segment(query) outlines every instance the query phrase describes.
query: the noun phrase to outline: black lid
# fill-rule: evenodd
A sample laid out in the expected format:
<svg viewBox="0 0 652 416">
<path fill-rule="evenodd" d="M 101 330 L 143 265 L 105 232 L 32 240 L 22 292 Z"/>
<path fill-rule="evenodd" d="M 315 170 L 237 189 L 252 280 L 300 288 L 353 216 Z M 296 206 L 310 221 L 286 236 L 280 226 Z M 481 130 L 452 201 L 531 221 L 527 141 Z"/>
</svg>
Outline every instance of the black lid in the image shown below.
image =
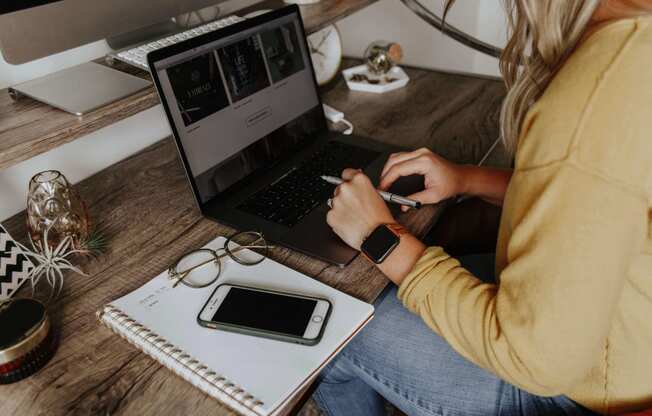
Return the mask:
<svg viewBox="0 0 652 416">
<path fill-rule="evenodd" d="M 32 334 L 39 326 L 45 318 L 45 306 L 37 300 L 25 298 L 19 298 L 0 302 L 0 351 L 7 349 L 17 344 Z"/>
</svg>

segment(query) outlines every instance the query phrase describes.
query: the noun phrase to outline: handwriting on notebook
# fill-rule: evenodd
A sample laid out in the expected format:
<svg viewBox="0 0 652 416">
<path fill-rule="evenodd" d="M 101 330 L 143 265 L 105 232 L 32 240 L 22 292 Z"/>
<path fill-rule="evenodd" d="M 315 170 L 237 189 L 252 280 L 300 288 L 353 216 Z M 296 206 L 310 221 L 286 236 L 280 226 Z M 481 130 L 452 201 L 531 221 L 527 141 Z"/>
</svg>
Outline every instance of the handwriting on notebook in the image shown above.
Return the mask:
<svg viewBox="0 0 652 416">
<path fill-rule="evenodd" d="M 171 286 L 166 284 L 162 284 L 161 286 L 151 292 L 145 297 L 139 300 L 138 304 L 147 308 L 150 309 L 159 303 L 161 295 L 171 290 Z"/>
</svg>

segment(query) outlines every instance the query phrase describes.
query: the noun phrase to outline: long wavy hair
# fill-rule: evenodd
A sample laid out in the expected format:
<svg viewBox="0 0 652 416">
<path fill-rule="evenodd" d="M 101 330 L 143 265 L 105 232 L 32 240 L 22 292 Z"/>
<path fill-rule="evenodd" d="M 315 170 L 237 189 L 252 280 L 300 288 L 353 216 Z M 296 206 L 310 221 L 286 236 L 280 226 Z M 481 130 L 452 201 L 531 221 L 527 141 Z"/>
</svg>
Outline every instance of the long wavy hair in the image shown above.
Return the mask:
<svg viewBox="0 0 652 416">
<path fill-rule="evenodd" d="M 596 9 L 601 5 L 601 0 L 504 0 L 509 26 L 509 39 L 500 59 L 500 69 L 508 90 L 501 112 L 501 133 L 505 146 L 510 153 L 514 154 L 526 113 L 537 99 L 542 95 L 556 73 L 579 42 Z M 456 0 L 445 0 L 444 18 L 452 6 Z"/>
</svg>

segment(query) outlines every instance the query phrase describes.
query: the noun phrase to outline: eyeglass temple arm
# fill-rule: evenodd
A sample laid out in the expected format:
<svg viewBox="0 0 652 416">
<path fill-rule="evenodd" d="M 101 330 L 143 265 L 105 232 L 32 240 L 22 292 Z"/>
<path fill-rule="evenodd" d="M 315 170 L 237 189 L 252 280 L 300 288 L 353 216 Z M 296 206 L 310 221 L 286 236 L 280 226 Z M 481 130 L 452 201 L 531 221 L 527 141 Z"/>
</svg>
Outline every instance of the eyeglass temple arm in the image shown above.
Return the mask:
<svg viewBox="0 0 652 416">
<path fill-rule="evenodd" d="M 499 58 L 502 53 L 502 49 L 482 41 L 466 33 L 447 23 L 445 25 L 440 17 L 436 15 L 424 6 L 417 0 L 401 0 L 402 3 L 415 14 L 427 23 L 437 29 L 445 35 L 477 51 L 493 57 Z"/>
</svg>

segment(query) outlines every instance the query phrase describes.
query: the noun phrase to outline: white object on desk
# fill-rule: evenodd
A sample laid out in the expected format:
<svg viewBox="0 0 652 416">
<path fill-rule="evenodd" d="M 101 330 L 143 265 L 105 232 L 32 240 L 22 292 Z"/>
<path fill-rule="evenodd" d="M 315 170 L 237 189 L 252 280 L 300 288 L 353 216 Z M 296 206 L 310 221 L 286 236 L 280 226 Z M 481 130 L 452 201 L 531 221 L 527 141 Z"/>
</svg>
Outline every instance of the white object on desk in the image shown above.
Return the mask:
<svg viewBox="0 0 652 416">
<path fill-rule="evenodd" d="M 348 135 L 352 134 L 353 130 L 353 126 L 351 122 L 350 122 L 344 118 L 344 113 L 326 104 L 323 104 L 324 113 L 326 118 L 333 123 L 342 123 L 346 125 L 347 129 L 342 132 L 342 134 Z"/>
<path fill-rule="evenodd" d="M 384 93 L 405 87 L 409 81 L 409 77 L 401 67 L 395 65 L 387 74 L 377 75 L 371 73 L 366 65 L 359 65 L 342 71 L 342 75 L 343 75 L 349 88 L 354 91 L 359 91 L 375 93 Z M 381 82 L 377 84 L 372 84 L 368 82 L 362 82 L 352 81 L 350 78 L 354 75 L 363 75 L 372 80 L 381 80 L 385 78 L 396 79 L 392 82 Z"/>
<path fill-rule="evenodd" d="M 201 390 L 245 415 L 265 416 L 279 413 L 353 337 L 373 316 L 373 306 L 356 299 L 272 260 L 267 259 L 257 267 L 247 267 L 232 261 L 225 262 L 220 280 L 203 289 L 194 289 L 181 285 L 173 289 L 167 272 L 162 273 L 138 289 L 104 307 L 98 314 L 103 323 L 131 343 Z M 321 340 L 313 347 L 206 328 L 196 322 L 197 316 L 216 286 L 224 283 L 257 287 L 324 298 L 332 302 L 332 311 Z M 220 237 L 206 245 L 213 249 L 224 246 L 224 238 Z"/>
<path fill-rule="evenodd" d="M 310 53 L 318 84 L 321 86 L 326 84 L 335 78 L 341 64 L 343 51 L 341 39 L 339 32 L 335 25 L 330 25 L 312 34 L 307 37 Z"/>
</svg>

